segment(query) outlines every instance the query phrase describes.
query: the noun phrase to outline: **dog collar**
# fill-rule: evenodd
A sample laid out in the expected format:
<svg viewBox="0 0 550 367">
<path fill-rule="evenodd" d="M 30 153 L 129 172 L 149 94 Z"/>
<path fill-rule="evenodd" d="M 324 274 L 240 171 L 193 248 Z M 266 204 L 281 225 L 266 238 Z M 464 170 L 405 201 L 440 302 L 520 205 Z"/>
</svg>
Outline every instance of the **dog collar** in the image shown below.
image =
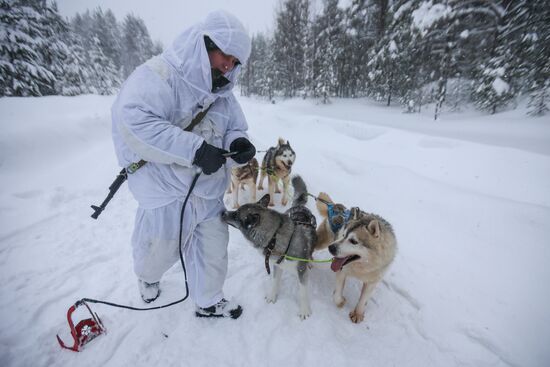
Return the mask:
<svg viewBox="0 0 550 367">
<path fill-rule="evenodd" d="M 334 212 L 334 205 L 330 203 L 326 204 L 328 208 L 328 218 L 331 229 L 335 234 L 345 225 L 347 224 L 351 215 L 351 211 L 347 209 L 343 212 L 344 222 L 340 225 L 334 223 L 333 219 L 336 215 Z"/>
</svg>

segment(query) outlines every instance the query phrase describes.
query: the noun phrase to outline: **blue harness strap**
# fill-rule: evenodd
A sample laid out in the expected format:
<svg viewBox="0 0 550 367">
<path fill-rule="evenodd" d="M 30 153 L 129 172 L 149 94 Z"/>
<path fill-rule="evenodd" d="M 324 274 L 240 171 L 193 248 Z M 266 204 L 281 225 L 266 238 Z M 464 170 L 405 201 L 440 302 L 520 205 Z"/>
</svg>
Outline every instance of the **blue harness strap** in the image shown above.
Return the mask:
<svg viewBox="0 0 550 367">
<path fill-rule="evenodd" d="M 339 224 L 334 223 L 333 218 L 338 215 L 334 213 L 334 205 L 330 203 L 329 203 L 327 204 L 326 204 L 328 208 L 328 218 L 331 229 L 334 233 L 337 233 L 341 228 L 347 224 L 351 215 L 351 211 L 347 209 L 342 213 L 344 218 L 344 219 L 343 223 L 339 225 Z"/>
</svg>

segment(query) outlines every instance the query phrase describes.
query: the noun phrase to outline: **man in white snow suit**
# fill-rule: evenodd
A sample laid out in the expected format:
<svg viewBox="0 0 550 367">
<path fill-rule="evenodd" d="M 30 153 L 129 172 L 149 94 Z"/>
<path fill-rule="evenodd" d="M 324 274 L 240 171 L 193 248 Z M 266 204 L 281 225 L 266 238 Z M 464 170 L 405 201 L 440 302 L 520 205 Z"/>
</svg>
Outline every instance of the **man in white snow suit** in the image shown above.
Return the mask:
<svg viewBox="0 0 550 367">
<path fill-rule="evenodd" d="M 223 196 L 228 183 L 232 166 L 248 162 L 255 154 L 255 148 L 247 138 L 246 132 L 248 127 L 243 113 L 232 92 L 238 73 L 250 54 L 251 42 L 242 24 L 232 15 L 221 10 L 208 14 L 204 21 L 187 29 L 161 55 L 154 57 L 136 69 L 125 82 L 112 108 L 113 138 L 119 164 L 124 168 L 143 159 L 148 162 L 128 177 L 129 188 L 139 204 L 132 239 L 134 266 L 140 292 L 144 302 L 152 302 L 159 296 L 161 276 L 179 260 L 179 237 L 181 208 L 197 169 L 201 168 L 203 173 L 198 180 L 188 200 L 183 221 L 182 248 L 185 259 L 190 295 L 196 304 L 196 316 L 238 318 L 242 312 L 241 306 L 226 300 L 222 290 L 227 271 L 228 227 L 221 220 L 221 212 L 225 210 Z M 210 107 L 207 114 L 190 132 L 184 130 L 198 114 Z M 227 159 L 223 153 L 237 152 Z"/>
</svg>

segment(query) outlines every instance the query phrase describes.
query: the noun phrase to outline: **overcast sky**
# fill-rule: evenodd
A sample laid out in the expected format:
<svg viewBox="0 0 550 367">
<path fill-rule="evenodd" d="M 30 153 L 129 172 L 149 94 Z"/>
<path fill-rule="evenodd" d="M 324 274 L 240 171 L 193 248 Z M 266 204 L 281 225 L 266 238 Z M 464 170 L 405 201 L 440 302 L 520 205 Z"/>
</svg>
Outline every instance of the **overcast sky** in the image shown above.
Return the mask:
<svg viewBox="0 0 550 367">
<path fill-rule="evenodd" d="M 111 9 L 119 21 L 123 20 L 126 14 L 131 12 L 143 19 L 147 26 L 153 40 L 160 40 L 166 46 L 170 44 L 177 35 L 187 27 L 204 18 L 211 10 L 225 9 L 238 17 L 251 34 L 259 32 L 273 31 L 274 24 L 275 9 L 280 0 L 158 0 L 154 1 L 148 0 L 57 0 L 59 11 L 64 16 L 72 17 L 76 12 L 82 13 L 87 9 L 92 10 L 98 6 L 105 10 Z"/>
</svg>

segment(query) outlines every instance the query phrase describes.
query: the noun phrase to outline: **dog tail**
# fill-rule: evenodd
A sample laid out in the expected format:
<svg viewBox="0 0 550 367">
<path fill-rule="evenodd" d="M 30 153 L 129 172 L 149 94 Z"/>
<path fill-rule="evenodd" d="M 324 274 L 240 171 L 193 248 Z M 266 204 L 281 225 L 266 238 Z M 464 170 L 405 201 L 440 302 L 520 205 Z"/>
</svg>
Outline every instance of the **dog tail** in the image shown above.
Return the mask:
<svg viewBox="0 0 550 367">
<path fill-rule="evenodd" d="M 296 175 L 292 177 L 292 183 L 294 190 L 294 194 L 292 206 L 305 205 L 307 202 L 307 188 L 305 183 L 301 177 L 302 176 Z"/>
<path fill-rule="evenodd" d="M 318 211 L 322 217 L 327 218 L 328 218 L 328 211 L 327 204 L 324 202 L 333 203 L 332 199 L 330 197 L 327 193 L 321 191 L 318 195 L 318 199 L 321 199 L 316 201 L 316 206 Z"/>
</svg>

